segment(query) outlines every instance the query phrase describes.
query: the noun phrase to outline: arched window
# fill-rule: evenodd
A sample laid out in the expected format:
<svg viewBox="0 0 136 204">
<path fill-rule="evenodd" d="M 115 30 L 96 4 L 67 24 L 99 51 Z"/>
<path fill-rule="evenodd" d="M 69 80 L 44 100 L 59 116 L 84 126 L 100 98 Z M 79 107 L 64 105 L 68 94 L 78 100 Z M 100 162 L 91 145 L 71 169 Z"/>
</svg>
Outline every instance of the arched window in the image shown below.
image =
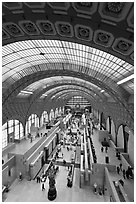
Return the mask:
<svg viewBox="0 0 136 204">
<path fill-rule="evenodd" d="M 115 143 L 116 141 L 116 137 L 115 130 L 115 126 L 113 120 L 111 120 L 111 131 L 112 139 Z"/>
<path fill-rule="evenodd" d="M 61 115 L 62 110 L 60 106 L 59 111 L 59 115 Z"/>
<path fill-rule="evenodd" d="M 49 117 L 51 122 L 52 119 L 54 119 L 54 111 L 55 110 L 51 109 Z"/>
<path fill-rule="evenodd" d="M 2 148 L 6 147 L 7 146 L 9 142 L 13 142 L 15 138 L 16 139 L 19 139 L 23 137 L 24 137 L 23 125 L 22 124 L 19 120 L 10 120 L 6 122 L 2 127 Z"/>
<path fill-rule="evenodd" d="M 44 126 L 42 125 L 48 122 L 48 115 L 47 111 L 45 111 L 42 113 L 41 120 L 41 126 Z"/>
<path fill-rule="evenodd" d="M 19 139 L 20 135 L 19 134 L 20 131 L 19 122 L 18 120 L 15 120 L 15 132 L 14 137 L 15 139 Z"/>
<path fill-rule="evenodd" d="M 57 118 L 59 114 L 58 108 L 56 108 L 55 113 L 55 118 Z"/>
<path fill-rule="evenodd" d="M 35 114 L 31 114 L 28 119 L 26 123 L 26 129 L 25 127 L 26 134 L 30 133 L 30 129 L 32 125 L 36 127 L 39 127 L 39 117 Z"/>
<path fill-rule="evenodd" d="M 2 148 L 6 147 L 8 142 L 8 138 L 7 129 L 7 121 L 2 127 Z"/>
</svg>

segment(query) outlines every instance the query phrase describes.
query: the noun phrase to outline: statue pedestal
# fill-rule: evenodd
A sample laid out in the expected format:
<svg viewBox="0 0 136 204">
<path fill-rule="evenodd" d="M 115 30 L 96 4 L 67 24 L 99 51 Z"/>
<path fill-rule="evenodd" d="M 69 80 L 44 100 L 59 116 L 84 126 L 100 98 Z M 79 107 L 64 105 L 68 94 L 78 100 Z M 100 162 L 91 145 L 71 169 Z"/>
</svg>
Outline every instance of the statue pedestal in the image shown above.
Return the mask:
<svg viewBox="0 0 136 204">
<path fill-rule="evenodd" d="M 56 188 L 54 186 L 53 188 L 49 188 L 48 195 L 48 199 L 50 200 L 54 200 L 56 198 L 57 194 Z"/>
</svg>

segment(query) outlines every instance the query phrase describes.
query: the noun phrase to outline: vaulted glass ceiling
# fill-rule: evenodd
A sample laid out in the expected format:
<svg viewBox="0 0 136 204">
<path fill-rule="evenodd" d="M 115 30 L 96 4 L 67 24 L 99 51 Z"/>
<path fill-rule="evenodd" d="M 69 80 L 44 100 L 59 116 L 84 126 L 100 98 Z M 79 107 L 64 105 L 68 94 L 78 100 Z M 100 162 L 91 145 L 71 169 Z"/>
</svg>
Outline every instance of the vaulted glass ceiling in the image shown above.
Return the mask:
<svg viewBox="0 0 136 204">
<path fill-rule="evenodd" d="M 76 43 L 56 40 L 30 40 L 26 41 L 17 42 L 3 46 L 2 51 L 2 67 L 3 65 L 2 74 L 3 87 L 7 88 L 21 78 L 36 72 L 40 71 L 58 69 L 63 70 L 65 69 L 74 71 L 84 73 L 98 79 L 99 80 L 111 87 L 114 82 L 116 83 L 122 79 L 134 73 L 134 67 L 130 64 L 121 59 L 118 58 L 112 55 L 97 49 L 84 45 Z M 128 92 L 133 94 L 133 80 L 117 86 L 121 86 Z"/>
<path fill-rule="evenodd" d="M 86 88 L 88 88 L 94 92 L 95 92 L 103 96 L 109 97 L 109 94 L 105 92 L 102 95 L 101 92 L 102 89 L 95 85 L 91 83 L 81 79 L 73 77 L 63 76 L 58 76 L 56 77 L 52 77 L 40 80 L 37 81 L 28 86 L 24 89 L 24 91 L 33 92 L 33 93 L 38 89 L 40 91 L 53 85 L 60 85 L 60 87 L 55 87 L 54 89 L 56 91 L 61 88 L 62 88 L 63 84 L 67 84 L 66 83 L 70 85 L 73 84 L 81 86 L 81 85 L 85 87 Z M 18 97 L 28 97 L 32 94 L 30 93 L 21 93 L 21 91 L 18 95 Z M 44 92 L 40 98 L 43 98 L 51 92 L 53 91 L 53 89 Z M 66 85 L 65 86 L 66 88 Z"/>
</svg>

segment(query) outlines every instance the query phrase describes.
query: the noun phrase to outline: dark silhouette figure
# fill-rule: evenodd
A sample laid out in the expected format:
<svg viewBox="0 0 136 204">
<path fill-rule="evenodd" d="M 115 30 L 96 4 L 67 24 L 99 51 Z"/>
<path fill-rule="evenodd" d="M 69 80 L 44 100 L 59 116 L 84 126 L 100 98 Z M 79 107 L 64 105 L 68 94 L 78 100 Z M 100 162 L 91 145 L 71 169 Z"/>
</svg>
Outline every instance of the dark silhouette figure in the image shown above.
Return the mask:
<svg viewBox="0 0 136 204">
<path fill-rule="evenodd" d="M 120 169 L 118 165 L 117 167 L 117 173 L 119 174 L 120 173 Z"/>
<path fill-rule="evenodd" d="M 123 170 L 123 177 L 125 180 L 126 176 L 126 172 L 124 168 Z"/>
<path fill-rule="evenodd" d="M 122 163 L 119 164 L 120 170 L 121 172 L 122 170 Z"/>
<path fill-rule="evenodd" d="M 101 152 L 103 152 L 103 145 L 101 148 Z"/>
</svg>

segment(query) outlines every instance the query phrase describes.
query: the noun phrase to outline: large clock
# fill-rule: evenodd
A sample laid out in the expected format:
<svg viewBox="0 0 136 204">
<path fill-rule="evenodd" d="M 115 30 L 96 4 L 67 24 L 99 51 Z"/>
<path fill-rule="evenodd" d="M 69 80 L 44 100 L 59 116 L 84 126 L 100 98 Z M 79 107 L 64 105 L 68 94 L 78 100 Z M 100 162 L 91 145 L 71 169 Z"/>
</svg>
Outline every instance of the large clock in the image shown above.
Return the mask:
<svg viewBox="0 0 136 204">
<path fill-rule="evenodd" d="M 80 104 L 79 103 L 75 105 L 75 108 L 79 109 L 80 108 Z"/>
</svg>

